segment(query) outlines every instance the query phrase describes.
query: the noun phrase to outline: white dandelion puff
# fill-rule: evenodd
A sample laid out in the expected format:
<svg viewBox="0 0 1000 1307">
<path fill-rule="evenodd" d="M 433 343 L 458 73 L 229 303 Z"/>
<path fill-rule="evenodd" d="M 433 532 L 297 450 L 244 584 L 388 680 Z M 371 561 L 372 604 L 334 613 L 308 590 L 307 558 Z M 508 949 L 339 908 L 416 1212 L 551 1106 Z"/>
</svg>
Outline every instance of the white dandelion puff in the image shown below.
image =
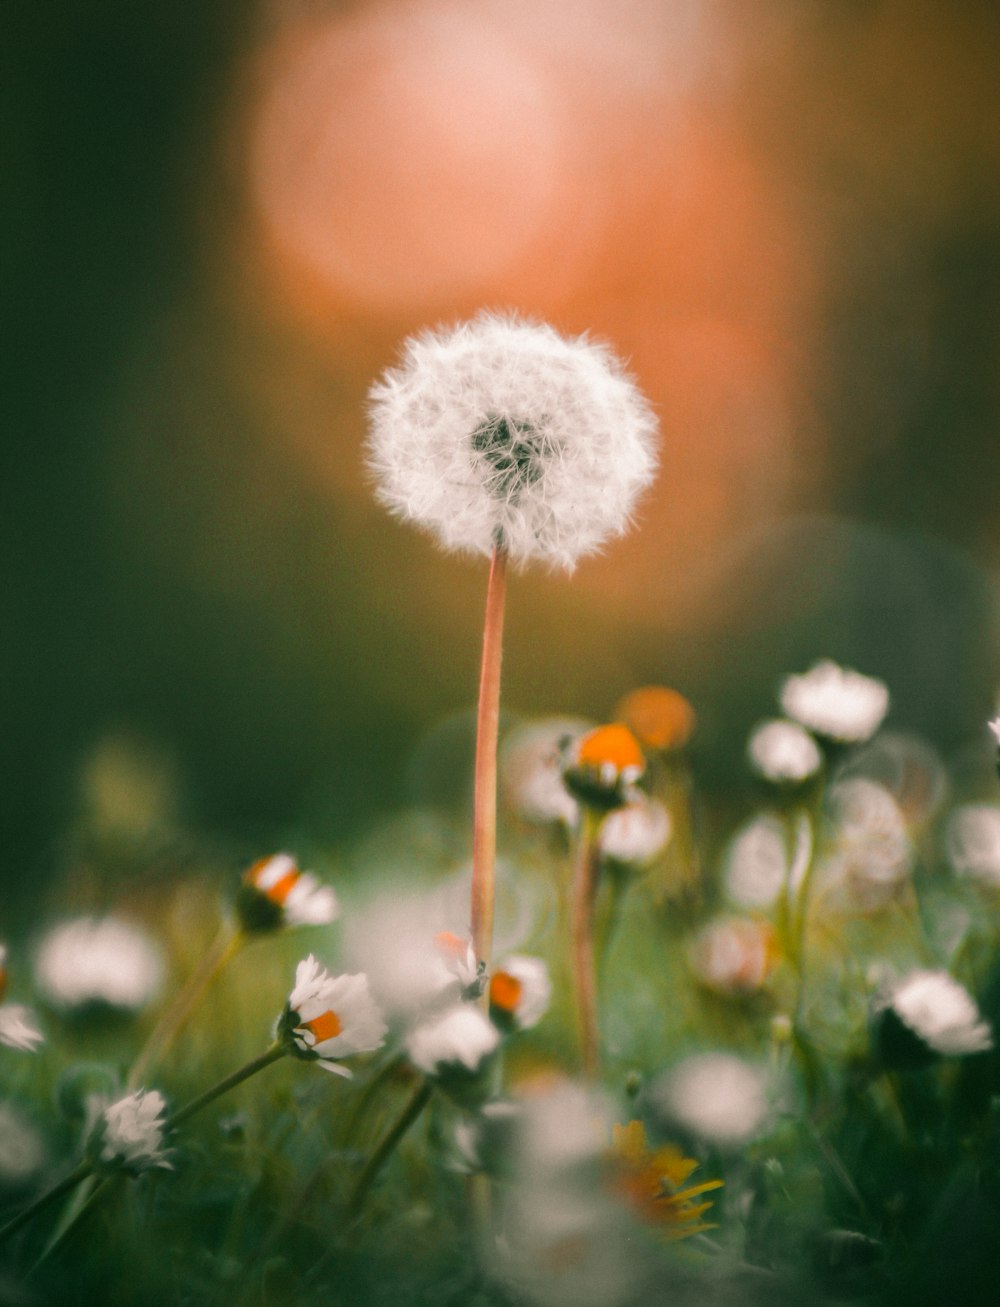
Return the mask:
<svg viewBox="0 0 1000 1307">
<path fill-rule="evenodd" d="M 636 497 L 652 481 L 656 464 L 656 420 L 649 406 L 609 349 L 584 337 L 564 339 L 549 326 L 485 312 L 457 326 L 428 331 L 405 342 L 401 366 L 388 370 L 371 391 L 368 460 L 380 500 L 394 513 L 431 531 L 445 548 L 488 556 L 501 543 L 516 564 L 536 561 L 572 570 L 578 560 L 627 530 Z"/>
</svg>

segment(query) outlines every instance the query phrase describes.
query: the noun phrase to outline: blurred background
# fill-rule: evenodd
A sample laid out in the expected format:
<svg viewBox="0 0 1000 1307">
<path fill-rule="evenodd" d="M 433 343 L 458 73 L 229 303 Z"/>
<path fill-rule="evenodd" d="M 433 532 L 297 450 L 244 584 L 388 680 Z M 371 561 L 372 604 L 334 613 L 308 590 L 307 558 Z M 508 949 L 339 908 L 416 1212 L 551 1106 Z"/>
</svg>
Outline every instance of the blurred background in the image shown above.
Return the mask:
<svg viewBox="0 0 1000 1307">
<path fill-rule="evenodd" d="M 826 654 L 890 682 L 893 726 L 922 732 L 949 755 L 981 737 L 1000 685 L 996 581 L 1000 550 L 1000 10 L 989 0 L 953 6 L 931 0 L 417 0 L 180 0 L 156 8 L 106 0 L 38 4 L 5 5 L 2 234 L 7 418 L 0 524 L 0 833 L 7 912 L 27 910 L 90 806 L 128 822 L 170 819 L 234 857 L 262 853 L 302 832 L 337 849 L 388 813 L 434 794 L 475 699 L 485 571 L 389 519 L 374 502 L 362 466 L 365 391 L 410 331 L 485 307 L 510 308 L 607 339 L 625 359 L 662 416 L 662 471 L 631 535 L 569 578 L 526 572 L 511 586 L 505 674 L 507 712 L 606 716 L 623 692 L 646 681 L 673 684 L 700 710 L 696 765 L 709 792 L 736 784 L 747 726 L 772 712 L 777 680 Z"/>
</svg>

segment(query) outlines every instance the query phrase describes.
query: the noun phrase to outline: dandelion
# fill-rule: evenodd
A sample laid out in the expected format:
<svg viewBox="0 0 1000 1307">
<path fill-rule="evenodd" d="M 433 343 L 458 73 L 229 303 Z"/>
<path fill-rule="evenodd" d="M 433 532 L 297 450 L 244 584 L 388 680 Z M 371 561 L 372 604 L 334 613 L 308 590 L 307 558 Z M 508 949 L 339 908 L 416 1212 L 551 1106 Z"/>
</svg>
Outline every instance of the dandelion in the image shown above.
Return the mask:
<svg viewBox="0 0 1000 1307">
<path fill-rule="evenodd" d="M 625 1199 L 642 1221 L 656 1227 L 670 1240 L 682 1239 L 715 1227 L 700 1219 L 712 1205 L 711 1200 L 702 1201 L 703 1194 L 722 1187 L 723 1180 L 712 1180 L 689 1186 L 685 1183 L 700 1164 L 693 1159 L 687 1158 L 675 1145 L 669 1144 L 654 1150 L 649 1148 L 643 1123 L 634 1119 L 626 1125 L 615 1124 L 612 1129 L 612 1146 L 609 1152 L 612 1188 Z"/>
<path fill-rule="evenodd" d="M 967 804 L 955 809 L 947 826 L 946 843 L 949 860 L 957 874 L 991 888 L 1000 888 L 1000 806 L 989 804 Z"/>
<path fill-rule="evenodd" d="M 491 557 L 484 626 L 475 763 L 471 929 L 477 957 L 489 965 L 492 940 L 496 833 L 496 780 L 501 656 L 507 558 L 519 565 L 533 560 L 572 570 L 577 560 L 626 530 L 637 494 L 649 484 L 654 472 L 656 422 L 649 407 L 608 350 L 584 339 L 566 340 L 546 326 L 486 313 L 454 328 L 427 332 L 405 343 L 401 365 L 388 371 L 370 392 L 369 464 L 381 500 L 392 512 L 434 533 L 445 548 Z"/>
<path fill-rule="evenodd" d="M 35 1051 L 36 1046 L 45 1040 L 43 1034 L 35 1028 L 33 1014 L 29 1008 L 20 1004 L 5 1002 L 7 979 L 6 961 L 7 949 L 6 945 L 0 945 L 0 1044 L 23 1051 Z"/>
<path fill-rule="evenodd" d="M 82 917 L 55 927 L 44 938 L 35 957 L 35 977 L 39 990 L 52 1006 L 72 1013 L 93 1004 L 105 1005 L 126 1012 L 137 1012 L 158 995 L 164 979 L 164 964 L 161 951 L 143 929 L 115 917 Z"/>
<path fill-rule="evenodd" d="M 148 1169 L 161 1168 L 172 1169 L 164 1145 L 166 1124 L 164 1099 L 157 1090 L 134 1092 L 104 1108 L 91 1130 L 86 1151 L 95 1169 L 108 1174 L 121 1171 L 135 1177 Z"/>
<path fill-rule="evenodd" d="M 321 884 L 314 875 L 300 870 L 294 857 L 287 853 L 280 853 L 255 861 L 245 873 L 236 901 L 236 907 L 242 928 L 249 934 L 273 930 L 286 926 L 324 925 L 333 921 L 339 913 L 338 899 L 332 888 Z"/>
<path fill-rule="evenodd" d="M 780 719 L 773 719 L 760 724 L 752 732 L 747 745 L 747 755 L 751 768 L 762 779 L 776 785 L 799 785 L 815 776 L 822 766 L 822 755 L 812 735 L 796 722 Z"/>
<path fill-rule="evenodd" d="M 656 463 L 656 420 L 640 393 L 608 349 L 583 337 L 565 340 L 548 326 L 487 313 L 455 327 L 426 332 L 405 342 L 401 366 L 388 371 L 371 390 L 369 460 L 379 498 L 392 512 L 431 531 L 447 549 L 490 555 L 499 541 L 514 563 L 537 561 L 571 570 L 578 559 L 627 529 L 636 496 L 652 481 Z"/>
<path fill-rule="evenodd" d="M 311 955 L 297 966 L 295 983 L 276 1028 L 275 1036 L 293 1055 L 310 1060 L 318 1060 L 322 1068 L 350 1079 L 352 1072 L 339 1064 L 342 1058 L 382 1048 L 387 1027 L 380 1008 L 371 994 L 367 978 L 364 974 L 332 975 Z"/>
<path fill-rule="evenodd" d="M 519 1030 L 529 1029 L 537 1025 L 549 1008 L 552 992 L 552 986 L 547 967 L 543 959 L 525 955 L 511 955 L 505 959 L 490 978 L 489 989 L 490 1016 L 501 1029 L 512 1027 Z"/>
<path fill-rule="evenodd" d="M 882 681 L 842 667 L 830 660 L 820 660 L 806 673 L 787 677 L 780 690 L 781 707 L 787 715 L 820 737 L 838 744 L 859 744 L 869 739 L 881 725 L 889 706 L 889 691 Z"/>
<path fill-rule="evenodd" d="M 720 1052 L 693 1055 L 687 1058 L 660 1079 L 651 1089 L 651 1100 L 664 1117 L 708 1142 L 723 1146 L 740 1146 L 759 1132 L 770 1114 L 768 1077 L 759 1067 L 735 1055 Z"/>
<path fill-rule="evenodd" d="M 917 969 L 909 973 L 889 989 L 888 993 L 876 1000 L 875 1010 L 880 1019 L 877 1034 L 880 1051 L 888 1064 L 902 1065 L 932 1060 L 933 1056 L 962 1056 L 988 1051 L 995 1044 L 990 1024 L 981 1015 L 974 999 L 965 988 L 946 971 Z"/>
</svg>

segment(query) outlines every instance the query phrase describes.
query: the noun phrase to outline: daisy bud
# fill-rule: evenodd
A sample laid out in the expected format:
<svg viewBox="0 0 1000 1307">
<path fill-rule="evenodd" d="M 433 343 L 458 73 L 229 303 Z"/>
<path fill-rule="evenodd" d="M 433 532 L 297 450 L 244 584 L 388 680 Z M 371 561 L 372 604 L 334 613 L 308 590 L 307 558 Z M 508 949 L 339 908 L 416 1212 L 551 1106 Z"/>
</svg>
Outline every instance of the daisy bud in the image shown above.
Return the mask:
<svg viewBox="0 0 1000 1307">
<path fill-rule="evenodd" d="M 339 1064 L 343 1058 L 383 1047 L 387 1026 L 380 1008 L 371 994 L 367 978 L 364 974 L 332 975 L 311 955 L 297 965 L 296 982 L 275 1030 L 275 1038 L 283 1041 L 291 1054 L 307 1060 L 318 1060 L 323 1069 L 350 1079 L 353 1072 Z"/>
<path fill-rule="evenodd" d="M 284 926 L 324 925 L 333 921 L 339 913 L 337 898 L 332 888 L 323 885 L 311 874 L 300 870 L 294 857 L 287 853 L 280 853 L 256 861 L 244 874 L 236 899 L 236 908 L 242 929 L 248 933 L 262 933 L 276 930 Z"/>
<path fill-rule="evenodd" d="M 975 1001 L 966 989 L 945 970 L 917 970 L 911 972 L 875 1002 L 875 1043 L 882 1061 L 889 1067 L 913 1067 L 929 1064 L 941 1056 L 962 1056 L 989 1051 L 994 1043 L 991 1027 L 981 1016 Z"/>
<path fill-rule="evenodd" d="M 489 1094 L 485 1070 L 500 1041 L 500 1033 L 477 1005 L 462 1003 L 426 1018 L 413 1029 L 406 1040 L 407 1053 L 413 1065 L 426 1075 L 435 1079 L 443 1090 L 464 1105 L 480 1105 Z"/>
<path fill-rule="evenodd" d="M 399 367 L 389 370 L 370 392 L 371 433 L 367 455 L 380 500 L 394 513 L 432 532 L 446 549 L 488 555 L 499 542 L 517 564 L 535 561 L 572 570 L 577 560 L 626 530 L 636 497 L 652 480 L 656 462 L 656 421 L 646 401 L 608 349 L 585 338 L 564 339 L 548 326 L 483 312 L 470 321 L 409 338 Z"/>
<path fill-rule="evenodd" d="M 564 756 L 563 775 L 565 784 L 580 802 L 598 811 L 606 812 L 625 805 L 633 798 L 633 788 L 645 771 L 645 759 L 637 740 L 627 726 L 616 723 L 597 728 L 569 744 Z"/>
<path fill-rule="evenodd" d="M 501 1030 L 524 1030 L 536 1026 L 548 1010 L 551 999 L 552 987 L 546 963 L 540 958 L 523 955 L 512 955 L 504 960 L 500 967 L 490 978 L 489 993 L 490 1017 Z"/>
<path fill-rule="evenodd" d="M 869 739 L 881 725 L 889 706 L 889 691 L 882 681 L 842 667 L 830 660 L 821 660 L 805 673 L 786 678 L 780 690 L 781 707 L 787 715 L 826 741 L 843 745 L 859 744 Z"/>
<path fill-rule="evenodd" d="M 625 696 L 616 707 L 615 718 L 625 723 L 632 731 L 644 749 L 653 752 L 673 752 L 683 748 L 689 741 L 695 730 L 697 721 L 693 706 L 678 691 L 662 686 L 650 686 L 637 689 Z"/>
<path fill-rule="evenodd" d="M 107 1174 L 124 1171 L 134 1177 L 152 1168 L 172 1169 L 163 1146 L 166 1122 L 164 1116 L 166 1104 L 161 1094 L 156 1090 L 135 1092 L 104 1108 L 91 1130 L 86 1150 L 96 1169 Z"/>
</svg>

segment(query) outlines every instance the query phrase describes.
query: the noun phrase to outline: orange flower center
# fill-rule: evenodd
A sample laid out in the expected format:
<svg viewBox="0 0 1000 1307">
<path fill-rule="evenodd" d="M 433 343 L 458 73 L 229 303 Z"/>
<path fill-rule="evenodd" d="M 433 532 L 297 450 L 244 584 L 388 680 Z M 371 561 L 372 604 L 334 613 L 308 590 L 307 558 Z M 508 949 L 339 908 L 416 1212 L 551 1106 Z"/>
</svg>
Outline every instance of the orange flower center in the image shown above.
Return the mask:
<svg viewBox="0 0 1000 1307">
<path fill-rule="evenodd" d="M 507 1013 L 513 1013 L 520 1002 L 523 991 L 523 984 L 509 973 L 497 971 L 490 980 L 489 999 L 491 1005 Z"/>
<path fill-rule="evenodd" d="M 694 732 L 697 721 L 692 706 L 679 692 L 663 686 L 648 686 L 633 691 L 619 703 L 616 713 L 632 730 L 643 746 L 652 749 L 676 749 L 686 744 Z"/>
<path fill-rule="evenodd" d="M 280 877 L 272 885 L 263 885 L 259 882 L 273 859 L 265 858 L 252 865 L 247 872 L 245 877 L 246 881 L 272 901 L 279 906 L 283 906 L 289 894 L 296 883 L 300 879 L 301 873 L 297 868 L 293 867 Z"/>
<path fill-rule="evenodd" d="M 646 766 L 640 745 L 629 728 L 621 723 L 615 723 L 592 730 L 580 739 L 577 746 L 577 765 L 581 767 L 592 767 L 598 769 L 609 763 L 620 773 L 629 768 L 642 772 Z"/>
<path fill-rule="evenodd" d="M 311 1031 L 317 1044 L 338 1036 L 342 1031 L 342 1024 L 337 1014 L 331 1010 L 327 1010 L 311 1020 L 303 1022 L 303 1027 Z"/>
</svg>

